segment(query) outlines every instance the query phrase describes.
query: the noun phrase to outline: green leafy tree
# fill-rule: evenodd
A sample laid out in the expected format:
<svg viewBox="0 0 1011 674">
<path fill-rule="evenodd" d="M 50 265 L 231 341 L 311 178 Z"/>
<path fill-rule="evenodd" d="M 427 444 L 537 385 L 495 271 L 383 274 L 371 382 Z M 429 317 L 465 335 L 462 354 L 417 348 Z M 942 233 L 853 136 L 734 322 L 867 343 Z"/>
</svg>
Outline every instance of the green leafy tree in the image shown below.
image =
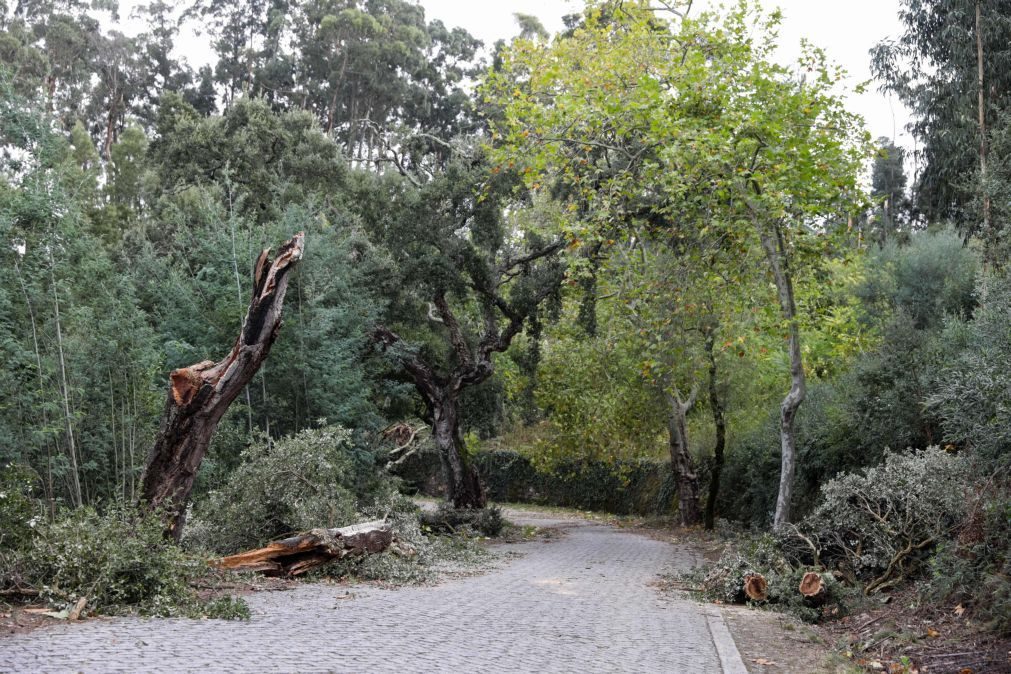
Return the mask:
<svg viewBox="0 0 1011 674">
<path fill-rule="evenodd" d="M 760 19 L 750 5 L 742 2 L 721 22 L 707 13 L 694 20 L 679 15 L 668 23 L 644 5 L 623 3 L 619 7 L 604 3 L 590 6 L 581 26 L 548 47 L 518 40 L 504 57 L 502 70 L 492 75 L 485 91 L 489 100 L 504 110 L 495 132 L 503 148 L 496 156 L 503 163 L 516 163 L 531 185 L 544 181 L 563 184 L 580 231 L 596 237 L 621 221 L 631 204 L 654 197 L 661 216 L 688 211 L 697 215 L 690 224 L 720 233 L 728 249 L 763 250 L 765 269 L 775 283 L 788 348 L 791 389 L 781 407 L 781 483 L 775 524 L 787 522 L 795 460 L 793 421 L 805 394 L 805 381 L 794 285 L 797 272 L 824 254 L 830 241 L 822 226 L 826 218 L 850 212 L 859 205 L 858 170 L 866 151 L 866 136 L 834 92 L 842 76 L 817 49 L 806 48 L 800 63 L 806 74 L 801 78 L 771 60 L 778 14 Z"/>
<path fill-rule="evenodd" d="M 494 354 L 504 352 L 540 307 L 557 292 L 565 270 L 559 258 L 565 239 L 518 226 L 524 204 L 510 199 L 515 180 L 509 173 L 494 170 L 478 157 L 462 157 L 426 183 L 403 181 L 393 189 L 385 210 L 394 216 L 384 223 L 379 238 L 395 262 L 399 292 L 391 304 L 386 321 L 375 330 L 376 339 L 400 364 L 424 403 L 423 417 L 432 427 L 432 435 L 441 458 L 447 483 L 447 498 L 458 508 L 479 508 L 485 505 L 484 491 L 464 446 L 461 430 L 461 396 L 489 379 L 495 372 Z"/>
<path fill-rule="evenodd" d="M 930 220 L 947 219 L 957 223 L 966 236 L 979 236 L 988 242 L 988 262 L 997 262 L 992 242 L 1005 225 L 993 217 L 991 196 L 983 188 L 988 180 L 988 164 L 993 161 L 989 148 L 991 128 L 1000 112 L 1008 108 L 1011 83 L 1006 65 L 1009 54 L 1006 36 L 1011 25 L 1011 7 L 1007 3 L 978 0 L 904 0 L 900 12 L 904 32 L 897 38 L 882 41 L 872 52 L 872 71 L 883 83 L 883 89 L 894 93 L 915 115 L 911 129 L 921 148 L 923 163 L 914 190 L 917 209 Z"/>
</svg>

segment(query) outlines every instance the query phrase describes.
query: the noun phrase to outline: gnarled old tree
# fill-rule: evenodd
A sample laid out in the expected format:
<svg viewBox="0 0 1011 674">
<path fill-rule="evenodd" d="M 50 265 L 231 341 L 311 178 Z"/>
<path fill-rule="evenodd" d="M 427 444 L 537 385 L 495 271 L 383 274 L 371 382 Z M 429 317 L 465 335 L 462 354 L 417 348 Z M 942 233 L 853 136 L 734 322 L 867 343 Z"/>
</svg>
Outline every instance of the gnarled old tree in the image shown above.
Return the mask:
<svg viewBox="0 0 1011 674">
<path fill-rule="evenodd" d="M 140 498 L 149 508 L 164 508 L 167 516 L 166 533 L 178 540 L 185 522 L 185 508 L 198 470 L 218 423 L 230 405 L 250 381 L 266 359 L 281 327 L 281 315 L 290 272 L 303 255 L 304 233 L 298 233 L 281 247 L 276 258 L 271 262 L 269 248 L 262 251 L 255 265 L 252 298 L 239 335 L 227 357 L 217 362 L 208 360 L 172 371 L 161 427 L 147 462 Z"/>
<path fill-rule="evenodd" d="M 565 271 L 559 255 L 565 244 L 563 237 L 542 238 L 529 230 L 520 237 L 511 218 L 524 217 L 529 210 L 508 201 L 514 182 L 512 178 L 489 169 L 480 159 L 470 158 L 456 161 L 423 185 L 419 180 L 393 204 L 401 216 L 383 235 L 392 254 L 398 258 L 402 295 L 392 307 L 389 322 L 374 330 L 374 340 L 398 362 L 421 397 L 445 475 L 448 500 L 457 508 L 482 508 L 486 501 L 479 478 L 465 451 L 461 431 L 461 397 L 465 390 L 489 379 L 494 372 L 493 353 L 505 351 L 546 299 L 557 293 Z M 507 217 L 506 206 L 513 212 Z"/>
</svg>

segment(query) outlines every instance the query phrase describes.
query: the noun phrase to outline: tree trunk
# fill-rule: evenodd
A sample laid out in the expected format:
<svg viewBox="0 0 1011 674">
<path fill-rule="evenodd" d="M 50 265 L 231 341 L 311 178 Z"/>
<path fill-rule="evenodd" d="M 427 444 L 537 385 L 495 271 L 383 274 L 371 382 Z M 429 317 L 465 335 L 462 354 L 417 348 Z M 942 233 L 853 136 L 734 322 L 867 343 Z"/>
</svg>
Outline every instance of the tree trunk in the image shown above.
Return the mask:
<svg viewBox="0 0 1011 674">
<path fill-rule="evenodd" d="M 263 250 L 256 264 L 252 298 L 238 338 L 228 356 L 219 362 L 206 361 L 173 371 L 160 431 L 149 456 L 142 483 L 140 498 L 150 508 L 166 508 L 166 534 L 178 540 L 183 529 L 185 509 L 196 474 L 219 421 L 229 406 L 247 385 L 267 357 L 281 325 L 281 314 L 290 271 L 302 256 L 305 233 L 299 233 L 281 247 L 275 260 L 271 263 L 268 249 Z"/>
<path fill-rule="evenodd" d="M 455 508 L 464 509 L 483 508 L 486 504 L 486 497 L 476 470 L 469 460 L 462 439 L 459 426 L 459 401 L 455 396 L 444 394 L 432 403 L 432 434 L 439 452 L 447 487 L 447 500 L 451 502 Z"/>
<path fill-rule="evenodd" d="M 719 493 L 721 474 L 725 459 L 726 422 L 723 402 L 719 395 L 717 379 L 717 367 L 714 351 L 715 328 L 707 328 L 705 335 L 704 347 L 709 362 L 708 379 L 708 389 L 710 406 L 716 433 L 714 454 L 711 465 L 711 472 L 704 517 L 704 526 L 706 530 L 713 530 L 715 525 L 715 517 L 716 501 Z"/>
<path fill-rule="evenodd" d="M 214 566 L 239 571 L 254 571 L 269 576 L 298 576 L 312 569 L 338 559 L 381 552 L 390 547 L 394 540 L 393 532 L 383 519 L 334 529 L 316 529 L 274 542 L 265 547 L 225 557 L 214 562 Z"/>
<path fill-rule="evenodd" d="M 50 251 L 50 267 L 54 306 L 55 322 L 60 370 L 63 408 L 68 447 L 67 451 L 71 466 L 70 489 L 73 504 L 78 507 L 82 505 L 82 492 L 73 424 L 73 416 L 70 405 L 69 383 L 67 374 L 65 354 L 63 346 L 58 290 L 55 275 L 55 262 Z"/>
<path fill-rule="evenodd" d="M 988 266 L 995 262 L 996 233 L 992 230 L 991 205 L 987 182 L 988 146 L 985 99 L 984 60 L 984 53 L 982 37 L 982 0 L 976 0 L 975 5 L 976 48 L 977 52 L 978 104 L 978 121 L 980 137 L 979 150 L 980 178 L 983 195 L 982 205 L 983 235 L 985 244 L 984 259 Z"/>
<path fill-rule="evenodd" d="M 802 360 L 800 338 L 792 280 L 780 225 L 776 222 L 771 233 L 759 224 L 759 236 L 773 274 L 781 310 L 788 328 L 791 381 L 791 388 L 781 404 L 780 426 L 781 446 L 781 475 L 774 519 L 774 529 L 779 529 L 789 522 L 796 458 L 794 424 L 796 415 L 806 395 L 806 383 Z"/>
<path fill-rule="evenodd" d="M 693 391 L 688 402 L 682 402 L 677 394 L 667 393 L 669 442 L 672 470 L 678 487 L 679 513 L 683 526 L 691 526 L 697 524 L 701 518 L 699 510 L 699 480 L 689 450 L 686 416 L 694 403 L 695 391 Z"/>
</svg>

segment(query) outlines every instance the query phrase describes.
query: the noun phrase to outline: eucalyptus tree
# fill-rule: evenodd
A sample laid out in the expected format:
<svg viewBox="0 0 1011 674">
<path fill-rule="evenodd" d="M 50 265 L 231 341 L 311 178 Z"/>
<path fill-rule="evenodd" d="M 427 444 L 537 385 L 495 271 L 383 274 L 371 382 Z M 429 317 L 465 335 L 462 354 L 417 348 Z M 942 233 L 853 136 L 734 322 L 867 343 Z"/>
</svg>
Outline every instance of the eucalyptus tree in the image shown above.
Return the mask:
<svg viewBox="0 0 1011 674">
<path fill-rule="evenodd" d="M 1001 112 L 1011 104 L 1011 74 L 1006 66 L 1011 53 L 1007 38 L 1011 25 L 1011 4 L 1005 0 L 903 0 L 900 15 L 904 30 L 898 38 L 882 40 L 872 51 L 872 71 L 886 90 L 895 93 L 913 112 L 912 132 L 917 139 L 923 160 L 915 189 L 916 206 L 929 220 L 950 219 L 958 223 L 965 236 L 980 236 L 987 244 L 988 263 L 995 263 L 995 242 L 1006 223 L 996 221 L 991 211 L 993 195 L 987 193 L 987 164 L 993 162 L 989 149 L 991 131 Z"/>
<path fill-rule="evenodd" d="M 805 394 L 805 380 L 794 286 L 798 271 L 818 260 L 829 244 L 824 219 L 861 207 L 857 179 L 867 140 L 856 117 L 846 112 L 835 90 L 844 73 L 829 66 L 820 50 L 806 48 L 799 64 L 804 76 L 772 63 L 773 37 L 780 15 L 762 17 L 751 3 L 741 2 L 721 21 L 709 13 L 692 19 L 675 10 L 670 21 L 643 3 L 591 4 L 581 25 L 548 46 L 520 40 L 503 57 L 503 68 L 492 75 L 486 88 L 489 99 L 505 109 L 494 133 L 501 143 L 498 161 L 515 165 L 530 183 L 564 184 L 578 233 L 597 238 L 614 227 L 627 238 L 634 234 L 623 226 L 629 203 L 642 203 L 672 231 L 683 225 L 698 236 L 717 235 L 725 252 L 741 251 L 740 259 L 751 259 L 750 250 L 762 250 L 765 264 L 747 267 L 740 273 L 768 275 L 773 282 L 782 319 L 778 328 L 787 340 L 791 387 L 781 406 L 781 478 L 775 518 L 777 527 L 788 521 L 795 460 L 794 419 Z M 719 271 L 698 261 L 696 274 Z"/>
<path fill-rule="evenodd" d="M 131 494 L 140 466 L 139 448 L 150 431 L 148 382 L 159 361 L 152 334 L 139 309 L 132 282 L 93 234 L 89 216 L 94 207 L 96 150 L 80 125 L 72 135 L 75 145 L 55 133 L 53 117 L 44 113 L 45 99 L 37 105 L 5 92 L 0 98 L 0 139 L 7 150 L 0 164 L 0 278 L 2 311 L 3 395 L 5 402 L 0 408 L 0 427 L 16 432 L 16 441 L 1 443 L 0 460 L 25 462 L 37 471 L 46 497 L 75 504 Z"/>
</svg>

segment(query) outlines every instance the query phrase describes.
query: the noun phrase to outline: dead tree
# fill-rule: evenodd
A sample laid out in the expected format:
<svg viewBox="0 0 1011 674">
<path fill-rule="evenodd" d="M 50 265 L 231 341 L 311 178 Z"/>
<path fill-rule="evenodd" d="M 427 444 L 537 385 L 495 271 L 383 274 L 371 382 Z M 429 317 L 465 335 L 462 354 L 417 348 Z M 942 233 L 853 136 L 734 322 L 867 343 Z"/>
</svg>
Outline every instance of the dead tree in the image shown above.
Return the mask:
<svg viewBox="0 0 1011 674">
<path fill-rule="evenodd" d="M 270 260 L 270 248 L 262 251 L 255 266 L 252 298 L 239 335 L 228 356 L 219 362 L 207 360 L 172 372 L 160 430 L 149 456 L 142 482 L 140 500 L 152 509 L 163 509 L 166 515 L 166 535 L 178 540 L 182 533 L 186 505 L 198 470 L 218 423 L 230 405 L 253 377 L 267 357 L 281 325 L 281 315 L 290 272 L 303 254 L 304 233 L 299 233 L 281 247 L 275 260 Z"/>
</svg>

